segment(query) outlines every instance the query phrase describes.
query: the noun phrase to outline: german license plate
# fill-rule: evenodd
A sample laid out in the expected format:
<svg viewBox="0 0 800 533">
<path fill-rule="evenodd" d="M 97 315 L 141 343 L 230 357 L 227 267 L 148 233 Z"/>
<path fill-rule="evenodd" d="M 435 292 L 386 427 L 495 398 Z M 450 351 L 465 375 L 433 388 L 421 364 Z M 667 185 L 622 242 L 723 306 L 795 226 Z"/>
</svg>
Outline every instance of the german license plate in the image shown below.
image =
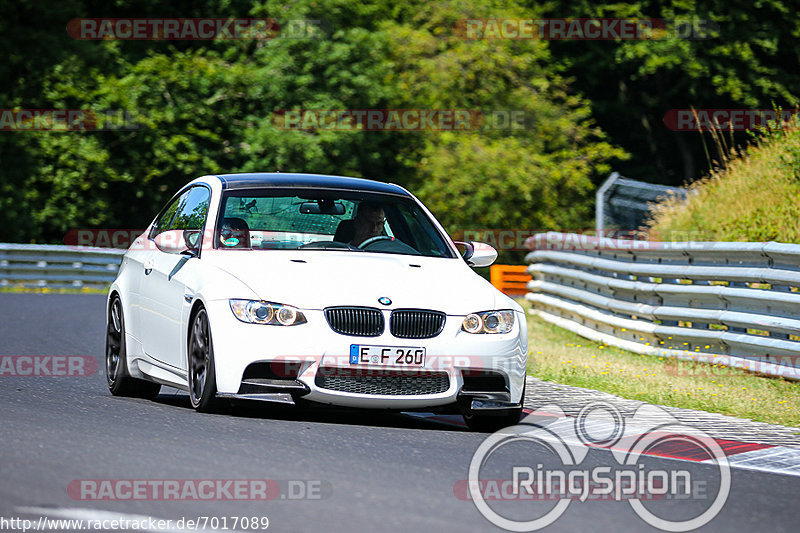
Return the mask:
<svg viewBox="0 0 800 533">
<path fill-rule="evenodd" d="M 425 348 L 421 347 L 401 347 L 360 345 L 352 344 L 350 347 L 350 364 L 358 365 L 361 364 L 367 365 L 390 366 L 417 367 L 425 366 Z"/>
</svg>

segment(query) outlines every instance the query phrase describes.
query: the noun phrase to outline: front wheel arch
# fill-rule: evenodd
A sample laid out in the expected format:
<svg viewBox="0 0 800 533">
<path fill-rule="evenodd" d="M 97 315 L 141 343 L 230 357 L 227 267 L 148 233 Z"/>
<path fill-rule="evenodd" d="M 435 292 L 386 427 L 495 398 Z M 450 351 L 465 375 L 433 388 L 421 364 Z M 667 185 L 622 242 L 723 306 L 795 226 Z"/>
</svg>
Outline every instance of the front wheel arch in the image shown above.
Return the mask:
<svg viewBox="0 0 800 533">
<path fill-rule="evenodd" d="M 125 313 L 123 301 L 118 291 L 111 291 L 108 300 L 106 320 L 106 338 L 104 360 L 107 385 L 113 396 L 127 396 L 152 399 L 158 395 L 162 385 L 132 377 L 128 368 L 125 323 Z M 109 362 L 109 357 L 114 354 L 108 350 L 112 349 L 112 334 L 116 341 L 116 359 L 115 370 L 112 378 Z M 118 302 L 119 306 L 117 321 L 112 321 L 113 308 Z M 118 323 L 117 333 L 112 333 L 112 326 Z"/>
<path fill-rule="evenodd" d="M 187 325 L 186 333 L 185 344 L 187 351 L 187 357 L 188 355 L 188 349 L 192 333 L 191 329 L 193 321 L 197 313 L 201 309 L 205 309 L 208 314 L 208 308 L 204 304 L 200 298 L 196 298 L 193 303 L 190 311 L 188 320 Z"/>
<path fill-rule="evenodd" d="M 200 309 L 205 309 L 210 325 L 212 321 L 210 312 L 209 311 L 209 306 L 206 305 L 204 300 L 200 297 L 196 297 L 193 302 L 189 314 L 185 332 L 186 333 L 184 347 L 186 351 L 185 351 L 183 359 L 189 365 L 189 349 L 192 330 L 191 331 L 193 320 Z M 187 380 L 188 378 L 188 365 L 187 367 Z M 213 344 L 213 337 L 212 342 Z"/>
<path fill-rule="evenodd" d="M 191 405 L 199 412 L 216 412 L 220 406 L 220 401 L 216 396 L 217 389 L 216 380 L 216 365 L 213 347 L 213 334 L 207 309 L 205 305 L 198 299 L 191 309 L 187 332 L 186 353 L 187 371 L 187 386 Z M 201 330 L 205 327 L 205 335 L 200 334 L 204 341 L 199 343 L 195 339 L 198 316 L 203 313 L 204 326 L 200 326 Z M 196 372 L 202 368 L 203 376 L 196 384 L 197 376 Z M 202 381 L 202 389 L 198 391 L 198 385 Z M 203 358 L 198 357 L 202 354 Z"/>
</svg>

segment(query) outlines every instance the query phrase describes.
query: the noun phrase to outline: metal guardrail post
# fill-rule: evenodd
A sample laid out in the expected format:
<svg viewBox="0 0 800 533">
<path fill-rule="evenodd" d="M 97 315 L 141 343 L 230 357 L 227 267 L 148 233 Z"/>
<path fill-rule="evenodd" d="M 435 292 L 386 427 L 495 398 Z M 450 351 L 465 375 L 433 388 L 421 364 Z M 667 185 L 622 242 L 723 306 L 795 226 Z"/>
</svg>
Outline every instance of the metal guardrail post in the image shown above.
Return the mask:
<svg viewBox="0 0 800 533">
<path fill-rule="evenodd" d="M 621 175 L 617 172 L 612 172 L 597 191 L 596 194 L 596 231 L 597 235 L 601 235 L 604 229 L 605 203 L 605 194 L 617 180 Z"/>
<path fill-rule="evenodd" d="M 606 219 L 610 218 L 613 223 L 621 229 L 627 231 L 636 230 L 645 220 L 651 204 L 669 196 L 686 197 L 687 191 L 682 188 L 649 183 L 622 177 L 618 172 L 613 172 L 603 183 L 596 192 L 595 223 L 596 234 L 601 236 L 606 227 Z"/>
</svg>

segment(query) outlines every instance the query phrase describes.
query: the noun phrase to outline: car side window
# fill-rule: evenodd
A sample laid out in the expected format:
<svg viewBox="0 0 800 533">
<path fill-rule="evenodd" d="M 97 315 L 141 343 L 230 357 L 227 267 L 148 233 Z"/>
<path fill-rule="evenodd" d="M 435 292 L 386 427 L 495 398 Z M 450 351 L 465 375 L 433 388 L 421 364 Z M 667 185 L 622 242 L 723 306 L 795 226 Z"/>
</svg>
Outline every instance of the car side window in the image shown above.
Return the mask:
<svg viewBox="0 0 800 533">
<path fill-rule="evenodd" d="M 203 228 L 209 208 L 210 202 L 210 192 L 207 188 L 200 186 L 192 188 L 184 194 L 177 212 L 170 226 L 170 230 L 199 230 Z"/>
<path fill-rule="evenodd" d="M 168 230 L 179 206 L 185 199 L 189 192 L 189 190 L 179 197 L 172 200 L 155 223 L 152 229 L 149 237 L 152 239 L 161 233 Z"/>
</svg>

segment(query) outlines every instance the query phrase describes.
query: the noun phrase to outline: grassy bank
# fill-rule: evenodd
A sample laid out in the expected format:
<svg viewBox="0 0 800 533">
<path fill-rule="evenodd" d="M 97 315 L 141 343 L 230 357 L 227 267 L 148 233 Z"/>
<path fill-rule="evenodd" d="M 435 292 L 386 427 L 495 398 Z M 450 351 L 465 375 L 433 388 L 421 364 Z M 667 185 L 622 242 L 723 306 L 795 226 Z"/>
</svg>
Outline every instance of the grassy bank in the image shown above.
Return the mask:
<svg viewBox="0 0 800 533">
<path fill-rule="evenodd" d="M 586 339 L 529 314 L 528 318 L 529 342 L 529 374 L 548 381 L 603 391 L 623 397 L 652 403 L 719 413 L 759 421 L 800 427 L 800 383 L 754 375 L 741 370 L 708 364 L 679 361 L 670 358 L 640 355 Z"/>
<path fill-rule="evenodd" d="M 689 238 L 694 240 L 745 241 L 773 241 L 800 243 L 800 131 L 774 132 L 742 154 L 729 160 L 724 168 L 692 184 L 688 202 L 672 200 L 663 203 L 655 208 L 651 225 L 655 238 L 662 240 L 679 240 Z"/>
</svg>

